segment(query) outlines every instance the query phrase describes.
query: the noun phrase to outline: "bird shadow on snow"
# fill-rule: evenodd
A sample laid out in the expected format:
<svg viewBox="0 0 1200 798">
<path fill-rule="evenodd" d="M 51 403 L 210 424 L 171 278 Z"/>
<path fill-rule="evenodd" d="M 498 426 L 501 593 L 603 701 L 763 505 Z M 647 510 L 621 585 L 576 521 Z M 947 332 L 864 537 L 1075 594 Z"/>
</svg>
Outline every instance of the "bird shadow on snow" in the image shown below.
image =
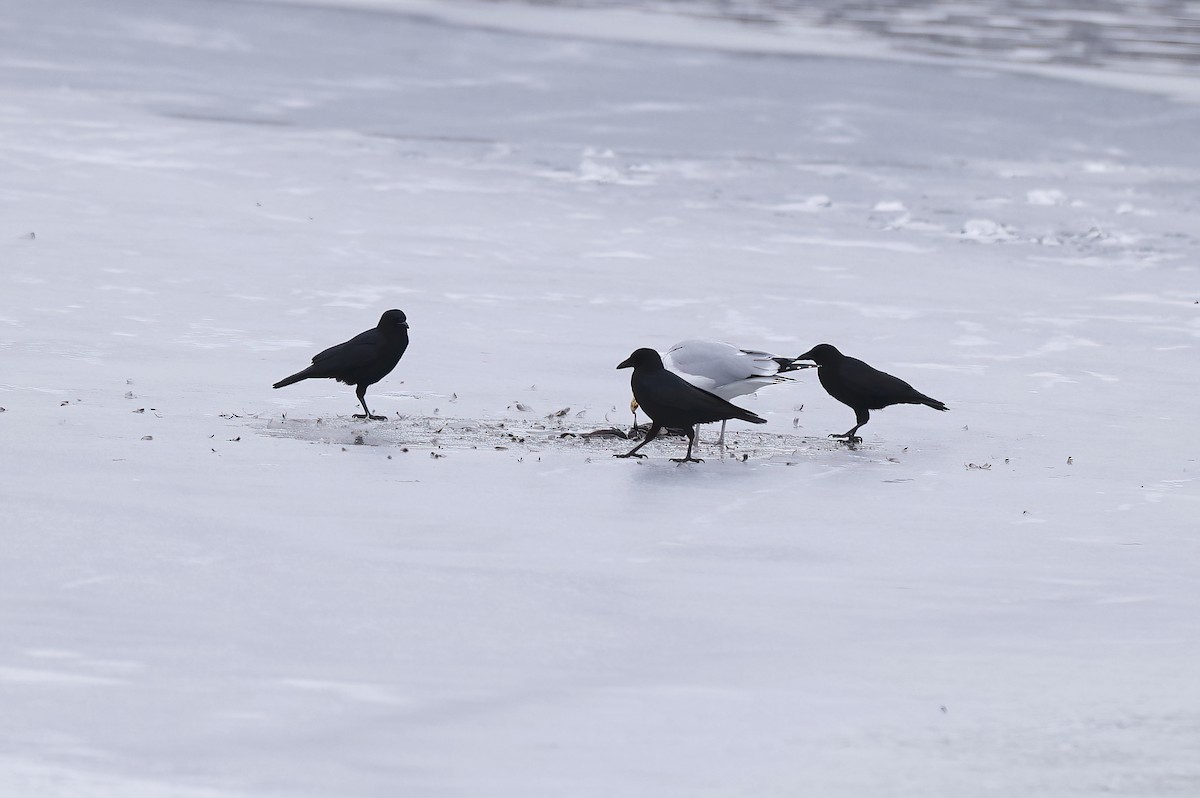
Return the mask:
<svg viewBox="0 0 1200 798">
<path fill-rule="evenodd" d="M 382 421 L 365 421 L 344 416 L 324 417 L 300 417 L 253 415 L 242 417 L 256 434 L 326 445 L 392 447 L 406 452 L 412 449 L 428 450 L 436 456 L 451 451 L 482 450 L 540 453 L 544 452 L 579 453 L 591 458 L 624 453 L 634 445 L 634 440 L 620 437 L 627 430 L 584 428 L 558 418 L 542 421 L 512 418 L 482 420 L 478 419 L 409 415 Z M 716 425 L 701 429 L 696 454 L 711 459 L 753 460 L 786 463 L 847 448 L 843 442 L 820 437 L 732 430 L 727 433 L 724 454 L 713 443 Z M 651 460 L 681 457 L 686 447 L 685 438 L 661 436 L 645 450 Z"/>
</svg>

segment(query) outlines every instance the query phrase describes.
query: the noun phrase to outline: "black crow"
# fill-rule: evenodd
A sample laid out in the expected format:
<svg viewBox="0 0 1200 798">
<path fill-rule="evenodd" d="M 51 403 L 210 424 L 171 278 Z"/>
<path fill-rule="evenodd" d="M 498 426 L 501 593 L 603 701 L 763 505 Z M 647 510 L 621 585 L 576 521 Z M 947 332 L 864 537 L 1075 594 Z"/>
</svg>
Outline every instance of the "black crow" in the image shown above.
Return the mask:
<svg viewBox="0 0 1200 798">
<path fill-rule="evenodd" d="M 672 458 L 672 462 L 703 462 L 691 456 L 695 437 L 694 424 L 736 419 L 754 423 L 767 423 L 762 418 L 688 382 L 678 375 L 666 369 L 658 352 L 648 348 L 642 348 L 633 352 L 630 357 L 618 365 L 617 369 L 633 367 L 631 385 L 635 400 L 653 422 L 644 440 L 628 453 L 613 455 L 617 457 L 646 457 L 636 452 L 656 437 L 663 428 L 683 430 L 690 442 L 685 457 L 680 459 Z"/>
<path fill-rule="evenodd" d="M 364 410 L 364 415 L 355 414 L 353 418 L 364 418 L 374 420 L 387 420 L 384 416 L 371 415 L 365 399 L 366 389 L 390 373 L 398 363 L 409 344 L 408 325 L 405 313 L 393 308 L 383 313 L 376 327 L 361 333 L 347 341 L 324 350 L 313 357 L 311 366 L 274 384 L 273 388 L 277 389 L 310 378 L 331 378 L 343 383 L 356 386 L 357 396 Z"/>
<path fill-rule="evenodd" d="M 861 360 L 846 356 L 832 345 L 820 343 L 797 359 L 814 361 L 818 367 L 818 376 L 822 385 L 832 397 L 852 408 L 856 414 L 856 425 L 843 434 L 833 434 L 829 437 L 843 438 L 850 442 L 862 441 L 854 433 L 869 421 L 869 409 L 879 410 L 894 404 L 923 404 L 940 411 L 948 410 L 944 403 L 918 392 L 905 381 L 876 369 Z"/>
</svg>

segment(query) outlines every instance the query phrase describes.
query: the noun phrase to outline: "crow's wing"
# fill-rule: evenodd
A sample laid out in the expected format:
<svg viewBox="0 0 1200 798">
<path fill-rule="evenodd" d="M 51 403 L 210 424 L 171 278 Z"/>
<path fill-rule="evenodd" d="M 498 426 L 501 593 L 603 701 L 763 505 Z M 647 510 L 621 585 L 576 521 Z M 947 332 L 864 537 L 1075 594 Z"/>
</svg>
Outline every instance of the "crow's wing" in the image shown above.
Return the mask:
<svg viewBox="0 0 1200 798">
<path fill-rule="evenodd" d="M 313 357 L 313 368 L 322 372 L 337 373 L 369 366 L 378 358 L 385 341 L 383 334 L 375 328 L 364 332 L 347 341 L 324 350 Z"/>
<path fill-rule="evenodd" d="M 926 398 L 905 381 L 899 378 L 881 371 L 860 360 L 846 357 L 836 367 L 838 376 L 844 387 L 872 407 L 879 402 L 881 407 L 887 404 L 918 402 Z"/>
<path fill-rule="evenodd" d="M 667 426 L 677 425 L 688 426 L 698 423 L 706 423 L 730 419 L 738 419 L 754 423 L 766 423 L 760 417 L 688 382 L 678 375 L 664 369 L 647 374 L 635 374 L 633 380 L 634 397 L 651 418 Z"/>
</svg>

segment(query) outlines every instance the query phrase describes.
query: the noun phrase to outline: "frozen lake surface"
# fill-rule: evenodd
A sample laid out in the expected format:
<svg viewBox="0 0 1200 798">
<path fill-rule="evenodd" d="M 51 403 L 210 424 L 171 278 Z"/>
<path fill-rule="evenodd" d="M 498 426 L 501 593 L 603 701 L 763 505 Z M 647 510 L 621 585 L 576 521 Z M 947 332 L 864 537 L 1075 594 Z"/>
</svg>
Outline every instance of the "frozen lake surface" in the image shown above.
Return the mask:
<svg viewBox="0 0 1200 798">
<path fill-rule="evenodd" d="M 0 436 L 0 794 L 44 797 L 471 796 L 1193 796 L 1200 791 L 1200 482 L 1200 433 L 1195 420 L 1200 304 L 1200 108 L 1148 90 L 1135 93 L 960 63 L 735 53 L 738 48 L 645 46 L 579 36 L 498 31 L 484 12 L 456 23 L 355 9 L 173 0 L 6 2 L 0 25 Z M 812 372 L 739 401 L 769 424 L 731 424 L 727 457 L 705 445 L 705 463 L 677 467 L 679 439 L 651 443 L 641 463 L 613 459 L 629 442 L 580 435 L 630 421 L 628 373 L 613 368 L 634 349 L 703 336 L 794 355 L 826 340 L 949 404 L 950 413 L 901 406 L 874 414 L 856 450 L 829 441 L 854 415 L 822 392 Z M 389 306 L 407 311 L 413 343 L 397 369 L 368 395 L 389 422 L 359 423 L 352 389 L 323 380 L 270 390 L 319 350 L 372 325 Z"/>
</svg>

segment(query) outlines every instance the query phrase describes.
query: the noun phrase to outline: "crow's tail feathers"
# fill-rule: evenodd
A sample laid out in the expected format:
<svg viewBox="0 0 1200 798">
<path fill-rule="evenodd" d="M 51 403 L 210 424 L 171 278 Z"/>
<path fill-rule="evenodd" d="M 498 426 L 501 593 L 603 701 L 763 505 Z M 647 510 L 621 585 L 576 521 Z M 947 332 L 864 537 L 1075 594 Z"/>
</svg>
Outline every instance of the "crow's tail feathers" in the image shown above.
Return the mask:
<svg viewBox="0 0 1200 798">
<path fill-rule="evenodd" d="M 767 423 L 767 420 L 762 418 L 749 410 L 746 410 L 735 405 L 731 405 L 739 410 L 738 414 L 733 416 L 733 418 L 751 423 L 760 424 Z"/>
<path fill-rule="evenodd" d="M 287 377 L 271 386 L 276 389 L 290 385 L 308 378 L 313 375 L 310 373 L 311 367 L 310 368 L 294 374 Z"/>
<path fill-rule="evenodd" d="M 921 395 L 920 399 L 920 403 L 940 411 L 945 411 L 949 409 L 944 403 L 940 401 L 927 396 Z"/>
</svg>

